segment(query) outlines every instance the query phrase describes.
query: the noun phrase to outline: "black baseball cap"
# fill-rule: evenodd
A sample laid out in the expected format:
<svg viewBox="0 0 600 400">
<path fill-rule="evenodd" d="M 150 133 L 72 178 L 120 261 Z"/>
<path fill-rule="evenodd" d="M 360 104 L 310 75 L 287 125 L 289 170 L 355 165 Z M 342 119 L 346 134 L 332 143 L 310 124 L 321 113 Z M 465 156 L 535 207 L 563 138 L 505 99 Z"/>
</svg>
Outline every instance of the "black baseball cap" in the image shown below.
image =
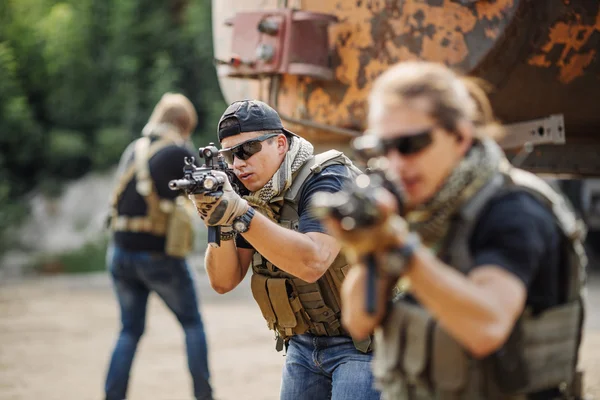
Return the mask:
<svg viewBox="0 0 600 400">
<path fill-rule="evenodd" d="M 230 104 L 223 114 L 219 121 L 218 128 L 218 137 L 220 142 L 225 138 L 239 134 L 243 132 L 249 132 L 275 130 L 280 130 L 287 135 L 298 136 L 298 135 L 284 128 L 281 120 L 277 111 L 262 101 L 256 100 L 240 100 Z M 222 127 L 223 120 L 236 120 L 236 124 L 228 124 Z"/>
</svg>

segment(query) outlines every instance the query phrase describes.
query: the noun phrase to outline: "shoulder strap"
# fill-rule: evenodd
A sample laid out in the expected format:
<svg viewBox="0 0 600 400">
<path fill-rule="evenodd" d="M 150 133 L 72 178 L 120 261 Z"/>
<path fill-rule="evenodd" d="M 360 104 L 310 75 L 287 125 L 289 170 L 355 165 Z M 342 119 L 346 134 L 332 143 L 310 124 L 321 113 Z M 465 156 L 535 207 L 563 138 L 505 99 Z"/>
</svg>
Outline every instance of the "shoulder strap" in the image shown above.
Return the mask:
<svg viewBox="0 0 600 400">
<path fill-rule="evenodd" d="M 146 197 L 152 192 L 153 185 L 151 180 L 149 168 L 149 161 L 150 139 L 147 137 L 141 137 L 136 143 L 134 153 L 134 161 L 136 176 L 136 190 L 141 196 Z"/>
<path fill-rule="evenodd" d="M 139 182 L 135 189 L 143 196 L 148 195 L 152 189 L 152 182 L 150 178 L 149 167 L 149 161 L 156 153 L 170 145 L 173 145 L 173 142 L 169 140 L 158 140 L 151 143 L 148 137 L 141 137 L 134 144 L 134 160 L 129 165 L 125 171 L 119 176 L 117 185 L 111 199 L 111 206 L 115 208 L 120 197 L 128 184 L 133 178 L 139 168 L 141 171 L 142 180 L 146 182 L 150 181 L 150 189 L 146 195 L 140 191 L 140 187 Z M 138 156 L 138 151 L 140 152 Z"/>
<path fill-rule="evenodd" d="M 568 300 L 575 300 L 580 297 L 586 280 L 586 271 L 588 260 L 583 243 L 587 232 L 584 223 L 579 219 L 565 196 L 561 194 L 540 178 L 530 172 L 516 168 L 510 168 L 507 173 L 513 185 L 531 194 L 549 208 L 552 212 L 556 221 L 568 243 L 569 254 L 565 262 L 569 263 L 569 281 L 566 286 L 566 294 Z"/>
<path fill-rule="evenodd" d="M 334 164 L 339 164 L 348 166 L 355 175 L 361 172 L 357 167 L 353 165 L 352 161 L 340 151 L 333 149 L 321 153 L 317 154 L 310 158 L 296 173 L 291 186 L 286 192 L 284 198 L 289 201 L 295 201 L 297 198 L 304 184 L 312 174 L 321 172 L 325 168 Z"/>
<path fill-rule="evenodd" d="M 546 182 L 530 172 L 516 168 L 512 168 L 508 171 L 508 175 L 513 184 L 525 190 L 540 200 L 552 210 L 565 236 L 572 239 L 584 240 L 586 233 L 584 227 L 578 219 L 564 196 L 561 195 Z"/>
<path fill-rule="evenodd" d="M 468 242 L 479 218 L 489 202 L 503 187 L 505 180 L 503 174 L 497 173 L 471 198 L 464 204 L 460 208 L 457 215 L 452 221 L 446 242 L 442 247 L 440 257 L 466 275 L 472 267 L 472 259 Z"/>
</svg>

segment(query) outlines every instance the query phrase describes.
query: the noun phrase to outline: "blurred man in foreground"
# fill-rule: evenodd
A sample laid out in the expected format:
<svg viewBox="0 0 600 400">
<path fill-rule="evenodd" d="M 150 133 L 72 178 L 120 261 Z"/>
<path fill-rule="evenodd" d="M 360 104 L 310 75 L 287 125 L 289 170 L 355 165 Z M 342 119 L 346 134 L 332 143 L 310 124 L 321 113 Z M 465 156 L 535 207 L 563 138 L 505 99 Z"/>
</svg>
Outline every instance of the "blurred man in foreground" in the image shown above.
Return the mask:
<svg viewBox="0 0 600 400">
<path fill-rule="evenodd" d="M 512 167 L 492 137 L 500 132 L 486 95 L 473 81 L 462 79 L 444 65 L 424 62 L 404 62 L 391 68 L 376 80 L 369 101 L 369 139 L 374 141 L 393 178 L 398 180 L 404 192 L 403 209 L 385 188 L 374 188 L 380 216 L 378 222 L 361 230 L 345 230 L 336 219 L 327 218 L 328 231 L 341 240 L 356 266 L 350 270 L 342 288 L 343 322 L 355 339 L 361 339 L 376 331 L 373 369 L 385 399 L 560 399 L 581 398 L 581 377 L 576 371 L 583 319 L 583 303 L 581 298 L 586 260 L 582 244 L 584 232 L 564 198 L 533 174 Z M 375 313 L 365 312 L 367 271 L 363 262 L 368 254 L 375 254 L 378 274 Z"/>
</svg>

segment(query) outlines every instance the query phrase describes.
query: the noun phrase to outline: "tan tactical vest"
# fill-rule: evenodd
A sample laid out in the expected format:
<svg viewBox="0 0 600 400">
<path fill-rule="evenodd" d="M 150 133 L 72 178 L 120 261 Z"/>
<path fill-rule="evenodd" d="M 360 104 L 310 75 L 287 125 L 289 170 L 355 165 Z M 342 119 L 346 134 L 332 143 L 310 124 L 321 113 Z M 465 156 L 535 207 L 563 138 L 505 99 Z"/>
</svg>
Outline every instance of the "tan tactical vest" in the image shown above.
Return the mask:
<svg viewBox="0 0 600 400">
<path fill-rule="evenodd" d="M 174 201 L 169 199 L 162 199 L 158 196 L 155 185 L 150 175 L 149 166 L 150 159 L 159 151 L 175 144 L 172 140 L 162 137 L 152 142 L 149 137 L 142 137 L 135 142 L 134 153 L 134 159 L 130 166 L 119 176 L 118 183 L 112 196 L 111 203 L 112 213 L 110 226 L 113 231 L 130 232 L 140 232 L 147 233 L 157 236 L 164 236 L 166 240 L 165 249 L 166 254 L 175 257 L 184 258 L 193 248 L 193 233 L 192 219 L 194 215 L 194 210 L 188 198 L 179 195 Z M 147 208 L 147 214 L 143 216 L 129 216 L 119 215 L 117 209 L 118 202 L 127 185 L 135 177 L 136 179 L 136 190 L 144 198 Z"/>
<path fill-rule="evenodd" d="M 581 373 L 576 371 L 578 350 L 582 333 L 583 313 L 582 292 L 587 261 L 582 244 L 585 231 L 563 198 L 542 180 L 529 172 L 506 166 L 460 210 L 450 231 L 447 242 L 439 255 L 445 262 L 466 274 L 473 265 L 469 249 L 469 238 L 485 205 L 502 191 L 518 190 L 529 192 L 551 209 L 563 234 L 568 256 L 568 282 L 565 282 L 567 295 L 566 303 L 549 309 L 536 316 L 526 309 L 506 345 L 494 357 L 478 360 L 471 357 L 432 317 L 426 309 L 401 300 L 395 302 L 384 324 L 376 330 L 373 369 L 377 384 L 382 390 L 384 399 L 456 399 L 467 400 L 526 399 L 525 394 L 556 387 L 574 397 L 581 392 Z M 515 373 L 520 362 L 523 373 Z"/>
<path fill-rule="evenodd" d="M 293 276 L 278 268 L 255 251 L 252 263 L 253 275 L 251 281 L 252 293 L 260 308 L 269 328 L 275 331 L 278 340 L 277 349 L 281 350 L 283 343 L 296 334 L 310 333 L 320 336 L 331 336 L 346 335 L 340 324 L 340 290 L 342 282 L 349 267 L 341 252 L 323 276 L 314 283 L 309 283 Z M 310 159 L 294 174 L 292 186 L 284 193 L 284 203 L 280 214 L 279 225 L 289 229 L 297 230 L 299 222 L 298 203 L 304 184 L 312 174 L 317 173 L 329 165 L 340 164 L 348 166 L 354 174 L 361 173 L 343 153 L 335 150 L 329 150 Z M 355 342 L 356 348 L 364 352 L 369 351 L 370 340 Z"/>
</svg>

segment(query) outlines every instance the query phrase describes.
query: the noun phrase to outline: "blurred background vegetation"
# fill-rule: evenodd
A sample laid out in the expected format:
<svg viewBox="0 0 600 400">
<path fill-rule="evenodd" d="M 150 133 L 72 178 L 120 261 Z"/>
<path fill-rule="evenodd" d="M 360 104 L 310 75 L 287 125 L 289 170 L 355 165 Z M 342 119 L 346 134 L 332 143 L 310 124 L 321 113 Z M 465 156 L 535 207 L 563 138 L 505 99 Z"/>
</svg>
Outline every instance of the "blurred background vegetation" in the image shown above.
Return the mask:
<svg viewBox="0 0 600 400">
<path fill-rule="evenodd" d="M 13 245 L 16 239 L 9 233 L 11 227 L 21 222 L 28 213 L 26 197 L 34 187 L 50 196 L 58 196 L 64 183 L 83 176 L 89 172 L 106 170 L 116 164 L 126 145 L 139 135 L 156 102 L 166 91 L 178 91 L 190 98 L 198 110 L 199 124 L 193 138 L 195 144 L 214 139 L 214 126 L 225 106 L 212 62 L 212 49 L 210 0 L 0 0 L 0 255 Z"/>
</svg>

